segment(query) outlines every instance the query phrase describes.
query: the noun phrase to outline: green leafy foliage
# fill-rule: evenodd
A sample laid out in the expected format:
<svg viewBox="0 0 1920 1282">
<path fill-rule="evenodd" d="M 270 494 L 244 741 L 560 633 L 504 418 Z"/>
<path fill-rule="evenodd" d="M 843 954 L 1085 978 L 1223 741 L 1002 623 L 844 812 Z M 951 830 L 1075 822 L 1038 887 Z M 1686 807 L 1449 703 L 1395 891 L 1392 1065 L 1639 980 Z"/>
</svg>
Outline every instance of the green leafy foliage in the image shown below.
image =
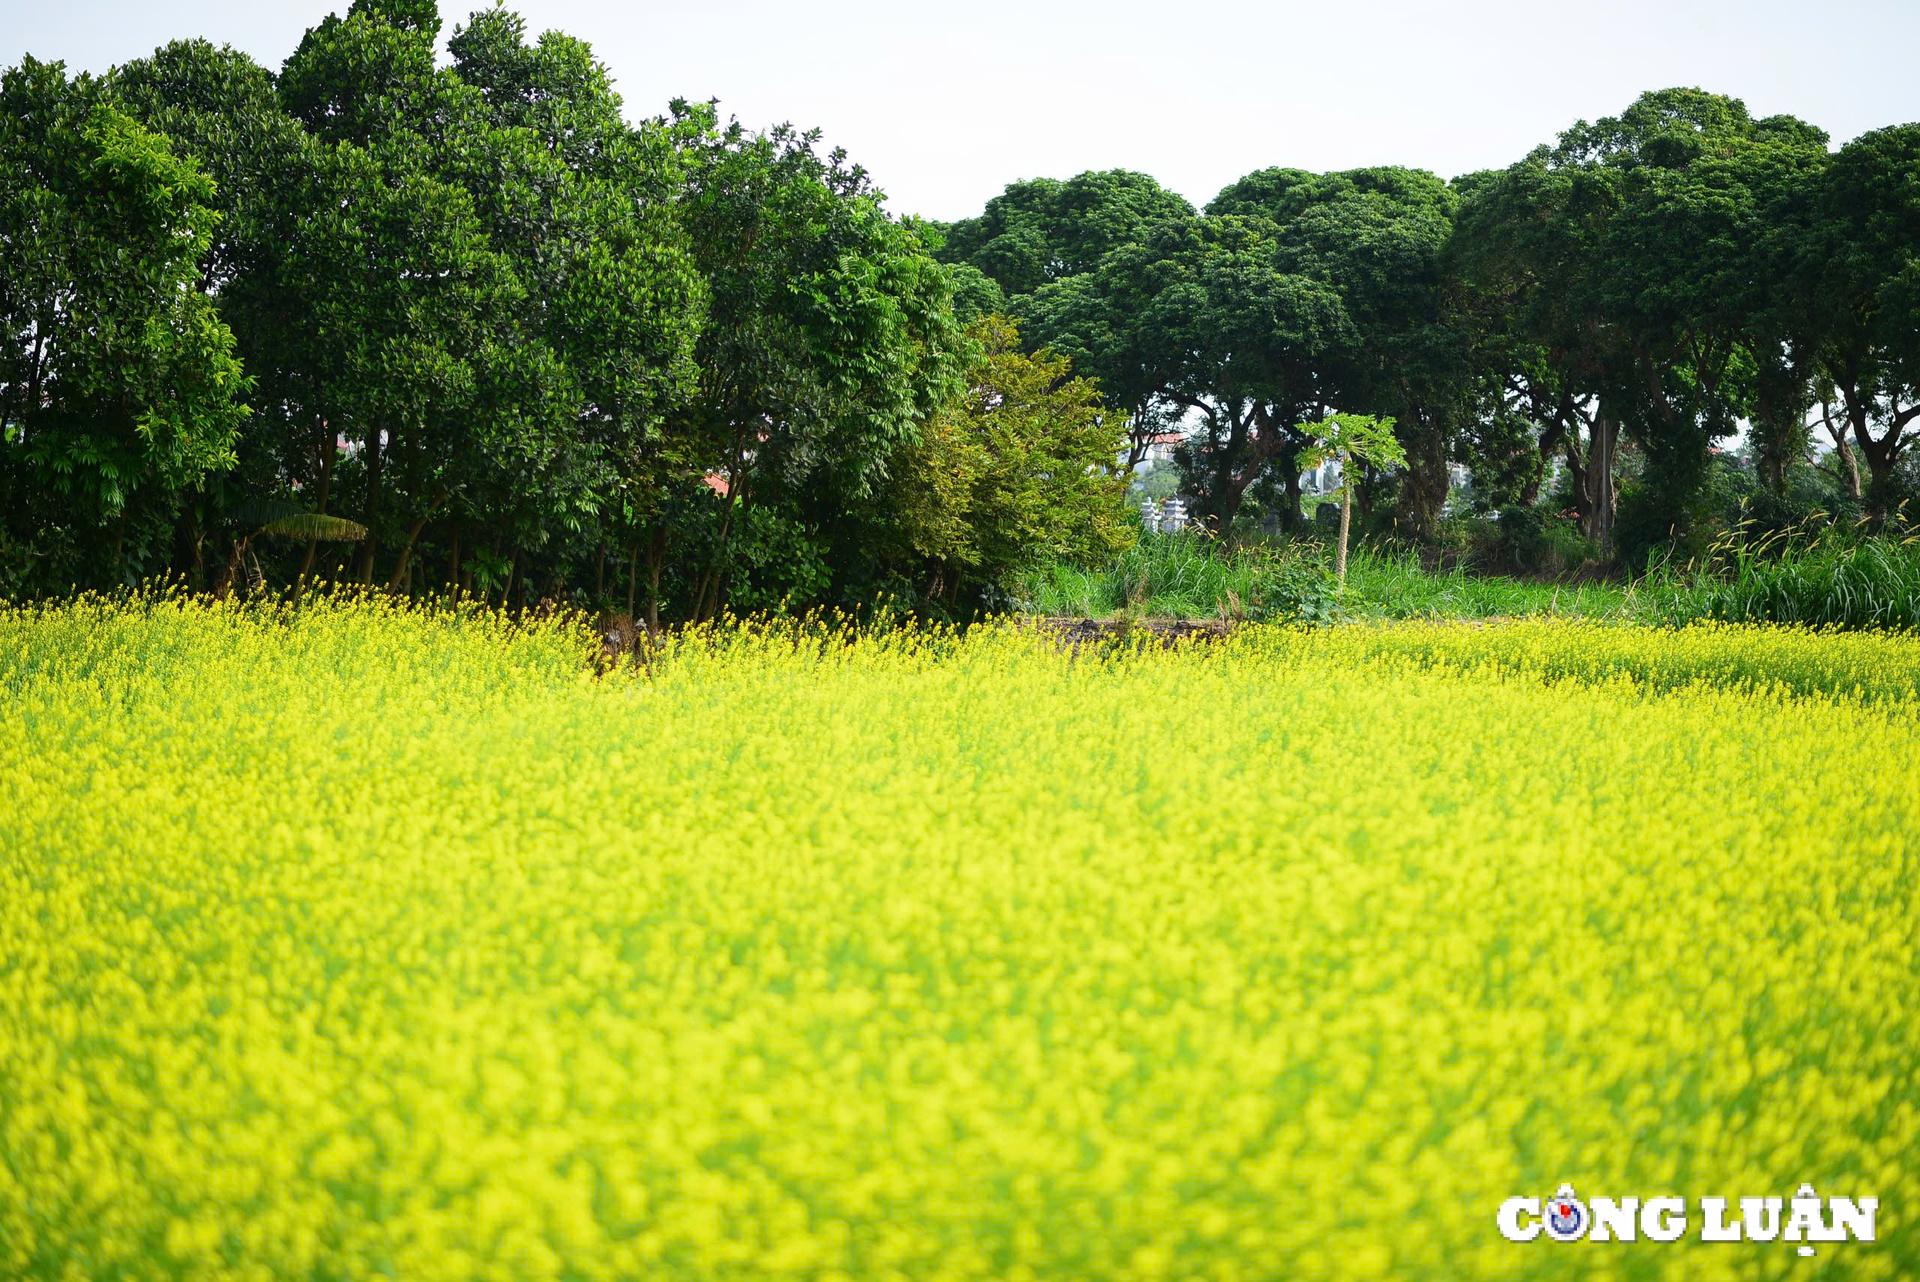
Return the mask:
<svg viewBox="0 0 1920 1282">
<path fill-rule="evenodd" d="M 677 207 L 710 290 L 711 305 L 697 345 L 698 387 L 673 421 L 678 438 L 703 470 L 724 479 L 728 509 L 710 546 L 698 550 L 699 580 L 690 608 L 695 617 L 711 617 L 723 604 L 734 511 L 771 503 L 810 528 L 825 529 L 867 505 L 887 479 L 889 458 L 917 438 L 920 426 L 959 393 L 966 347 L 952 309 L 948 274 L 929 256 L 914 227 L 889 217 L 865 172 L 837 151 L 820 154 L 818 134 L 783 127 L 752 134 L 735 121 L 722 125 L 711 105 L 675 102 L 671 127 L 688 167 Z"/>
<path fill-rule="evenodd" d="M 1036 564 L 1059 559 L 1101 559 L 1123 549 L 1135 536 L 1123 506 L 1124 481 L 1113 469 L 1126 437 L 1125 419 L 1107 408 L 1088 379 L 1073 377 L 1067 361 L 1047 351 L 1028 356 L 1020 350 L 1017 327 L 1005 317 L 993 316 L 977 321 L 968 333 L 978 345 L 963 398 L 930 420 L 915 443 L 903 450 L 897 462 L 893 520 L 913 555 L 924 560 L 937 587 L 927 594 L 957 599 L 971 585 L 999 585 Z"/>
<path fill-rule="evenodd" d="M 28 59 L 0 80 L 0 297 L 0 503 L 9 536 L 48 561 L 47 579 L 117 581 L 149 568 L 146 529 L 172 518 L 186 489 L 232 464 L 248 386 L 230 331 L 198 284 L 216 223 L 212 182 L 166 141 L 111 105 L 102 82 Z"/>
<path fill-rule="evenodd" d="M 1191 205 L 1144 174 L 1123 170 L 1088 171 L 1065 181 L 1038 179 L 1013 183 L 989 201 L 980 217 L 958 221 L 945 230 L 942 260 L 971 266 L 996 283 L 1008 298 L 1030 294 L 1044 284 L 1094 271 L 1109 252 L 1138 240 L 1147 229 L 1163 221 L 1185 219 L 1193 214 Z"/>
</svg>

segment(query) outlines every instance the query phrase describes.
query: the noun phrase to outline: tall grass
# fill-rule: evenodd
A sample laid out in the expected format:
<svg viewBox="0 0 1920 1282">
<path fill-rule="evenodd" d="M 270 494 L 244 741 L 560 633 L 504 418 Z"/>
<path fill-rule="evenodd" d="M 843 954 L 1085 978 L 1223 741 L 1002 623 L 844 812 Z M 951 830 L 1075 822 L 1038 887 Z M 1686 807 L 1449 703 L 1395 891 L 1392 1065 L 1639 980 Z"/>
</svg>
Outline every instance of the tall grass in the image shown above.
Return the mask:
<svg viewBox="0 0 1920 1282">
<path fill-rule="evenodd" d="M 1427 569 L 1415 551 L 1362 546 L 1351 553 L 1346 590 L 1335 593 L 1327 550 L 1316 542 L 1225 544 L 1198 534 L 1149 534 L 1108 565 L 1096 568 L 1056 565 L 1029 576 L 1015 597 L 1021 608 L 1047 614 L 1098 618 L 1119 614 L 1180 618 L 1349 617 L 1402 619 L 1497 618 L 1551 615 L 1598 619 L 1681 622 L 1705 619 L 1863 629 L 1920 630 L 1920 536 L 1868 536 L 1856 527 L 1780 531 L 1758 537 L 1744 527 L 1728 534 L 1696 565 L 1659 570 L 1635 584 L 1538 582 L 1478 573 L 1469 566 Z"/>
<path fill-rule="evenodd" d="M 1347 592 L 1341 603 L 1349 613 L 1381 618 L 1481 618 L 1559 615 L 1589 618 L 1624 617 L 1632 607 L 1632 593 L 1618 585 L 1604 582 L 1569 584 L 1531 581 L 1478 573 L 1462 564 L 1443 571 L 1424 568 L 1416 551 L 1360 547 L 1349 560 Z"/>
<path fill-rule="evenodd" d="M 1335 609 L 1356 616 L 1388 618 L 1496 617 L 1552 614 L 1610 618 L 1628 610 L 1628 593 L 1612 584 L 1554 585 L 1477 574 L 1462 566 L 1441 573 L 1423 568 L 1416 553 L 1358 546 L 1350 554 L 1346 590 L 1335 595 L 1327 549 L 1315 541 L 1227 545 L 1195 533 L 1149 534 L 1111 563 L 1098 569 L 1057 564 L 1029 577 L 1018 596 L 1021 606 L 1039 613 L 1097 618 L 1123 612 L 1165 617 L 1317 616 Z"/>
<path fill-rule="evenodd" d="M 1120 613 L 1173 618 L 1244 617 L 1298 613 L 1320 596 L 1331 597 L 1322 551 L 1314 544 L 1225 544 L 1197 533 L 1149 533 L 1107 565 L 1095 569 L 1058 563 L 1028 577 L 1015 596 L 1020 607 L 1037 613 L 1098 618 Z"/>
<path fill-rule="evenodd" d="M 1713 546 L 1703 563 L 1678 574 L 1656 575 L 1651 599 L 1658 603 L 1660 615 L 1677 622 L 1706 618 L 1740 622 L 1775 622 L 1857 629 L 1920 629 L 1920 537 L 1863 537 L 1857 528 L 1831 527 L 1821 531 L 1783 530 L 1753 539 L 1745 529 L 1732 531 Z"/>
</svg>

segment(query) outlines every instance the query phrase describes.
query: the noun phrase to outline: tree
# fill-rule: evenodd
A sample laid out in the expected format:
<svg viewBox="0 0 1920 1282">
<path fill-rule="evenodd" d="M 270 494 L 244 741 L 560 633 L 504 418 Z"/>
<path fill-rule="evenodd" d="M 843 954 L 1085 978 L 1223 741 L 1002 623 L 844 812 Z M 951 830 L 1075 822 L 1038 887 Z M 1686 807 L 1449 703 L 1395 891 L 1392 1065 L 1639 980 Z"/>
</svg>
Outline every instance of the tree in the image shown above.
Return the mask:
<svg viewBox="0 0 1920 1282">
<path fill-rule="evenodd" d="M 1113 467 L 1126 435 L 1124 419 L 1106 407 L 1091 381 L 1073 375 L 1068 361 L 1050 352 L 1023 354 L 1016 325 L 1004 316 L 988 316 L 969 327 L 979 351 L 969 365 L 965 395 L 933 416 L 915 441 L 902 449 L 889 491 L 893 512 L 889 520 L 908 553 L 926 566 L 928 597 L 955 601 L 965 589 L 1002 585 L 1023 569 L 1058 560 L 1102 560 L 1123 549 L 1133 537 L 1124 506 L 1125 479 Z"/>
<path fill-rule="evenodd" d="M 1920 431 L 1920 288 L 1920 123 L 1871 132 L 1842 147 L 1823 174 L 1803 296 L 1814 311 L 1821 379 L 1833 388 L 1852 446 L 1868 465 L 1867 499 L 1870 511 L 1883 516 L 1898 499 L 1896 479 L 1902 457 Z"/>
<path fill-rule="evenodd" d="M 914 228 L 890 218 L 866 174 L 837 151 L 820 156 L 817 135 L 783 127 L 755 134 L 732 122 L 722 128 L 711 106 L 676 102 L 672 122 L 688 168 L 679 207 L 712 299 L 697 349 L 699 392 L 674 423 L 725 495 L 690 608 L 696 617 L 713 616 L 723 603 L 729 540 L 738 522 L 760 502 L 843 512 L 868 499 L 887 475 L 888 461 L 958 389 L 966 346 L 953 316 L 947 272 L 927 254 Z"/>
<path fill-rule="evenodd" d="M 9 541 L 45 560 L 41 581 L 117 581 L 161 568 L 172 520 L 188 487 L 231 464 L 247 385 L 230 333 L 200 283 L 216 224 L 213 183 L 158 136 L 109 104 L 101 82 L 29 58 L 0 81 L 0 292 L 0 497 Z"/>
<path fill-rule="evenodd" d="M 1765 153 L 1771 169 L 1759 175 L 1742 233 L 1751 267 L 1743 284 L 1747 326 L 1746 346 L 1755 368 L 1748 431 L 1757 478 L 1768 494 L 1782 501 L 1787 496 L 1791 472 L 1810 458 L 1811 411 L 1822 390 L 1819 362 L 1819 325 L 1827 286 L 1818 256 L 1822 243 L 1820 201 L 1830 160 L 1823 147 L 1774 147 Z"/>
<path fill-rule="evenodd" d="M 1615 465 L 1623 431 L 1646 460 L 1647 508 L 1670 534 L 1683 532 L 1704 480 L 1711 443 L 1730 434 L 1754 401 L 1756 289 L 1763 289 L 1754 248 L 1766 210 L 1779 207 L 1777 185 L 1791 182 L 1825 150 L 1820 132 L 1786 117 L 1753 120 L 1740 102 L 1692 89 L 1645 94 L 1619 117 L 1576 125 L 1507 171 L 1471 180 L 1460 217 L 1459 258 L 1482 317 L 1504 311 L 1513 321 L 1480 350 L 1505 355 L 1505 405 L 1536 417 L 1541 441 L 1561 444 L 1573 479 L 1583 532 L 1606 548 L 1614 535 Z"/>
<path fill-rule="evenodd" d="M 1393 432 L 1393 420 L 1349 413 L 1336 413 L 1315 422 L 1299 424 L 1298 431 L 1314 443 L 1303 452 L 1301 466 L 1310 469 L 1330 460 L 1340 464 L 1339 494 L 1341 510 L 1336 556 L 1336 578 L 1344 586 L 1353 501 L 1362 469 L 1405 466 L 1406 454 Z"/>
<path fill-rule="evenodd" d="M 948 271 L 956 319 L 966 324 L 997 314 L 1004 314 L 1006 307 L 1006 297 L 999 284 L 969 263 L 950 264 Z"/>
<path fill-rule="evenodd" d="M 1288 269 L 1268 221 L 1232 215 L 1211 215 L 1161 224 L 1106 256 L 1098 270 L 1043 287 L 1020 310 L 1030 336 L 1069 357 L 1077 369 L 1094 374 L 1110 401 L 1135 407 L 1156 426 L 1191 414 L 1200 424 L 1184 459 L 1199 512 L 1212 530 L 1227 530 L 1248 490 L 1271 467 L 1283 478 L 1287 521 L 1298 525 L 1300 439 L 1292 425 L 1333 400 L 1331 372 L 1356 335 L 1341 298 L 1325 281 Z"/>
<path fill-rule="evenodd" d="M 1562 454 L 1569 473 L 1580 530 L 1599 546 L 1608 542 L 1615 508 L 1611 457 L 1614 423 L 1593 414 L 1594 363 L 1578 339 L 1591 326 L 1576 313 L 1569 289 L 1544 285 L 1545 278 L 1562 283 L 1585 262 L 1577 219 L 1552 216 L 1566 205 L 1566 185 L 1549 175 L 1540 152 L 1502 173 L 1469 175 L 1455 182 L 1463 198 L 1449 252 L 1453 272 L 1462 280 L 1471 341 L 1470 365 L 1479 375 L 1479 413 L 1465 443 L 1477 490 L 1493 489 L 1523 502 L 1532 502 L 1550 459 Z M 1484 483 L 1494 470 L 1518 478 L 1511 487 Z"/>
<path fill-rule="evenodd" d="M 115 105 L 167 139 L 213 180 L 217 225 L 200 265 L 200 284 L 236 337 L 236 352 L 253 381 L 252 409 L 235 440 L 233 467 L 204 477 L 187 496 L 175 542 L 192 584 L 205 587 L 210 582 L 208 548 L 218 546 L 221 535 L 243 540 L 254 523 L 243 509 L 264 503 L 327 511 L 336 438 L 322 422 L 309 385 L 289 373 L 282 356 L 305 342 L 303 297 L 283 287 L 277 269 L 289 246 L 298 242 L 310 211 L 304 202 L 320 152 L 278 100 L 272 76 L 245 54 L 197 40 L 173 42 L 112 72 L 107 83 Z M 317 553 L 316 540 L 307 544 L 306 570 Z"/>
<path fill-rule="evenodd" d="M 455 157 L 454 177 L 474 198 L 479 215 L 527 290 L 526 326 L 550 347 L 576 389 L 562 462 L 574 482 L 530 494 L 522 472 L 502 471 L 500 488 L 478 492 L 463 514 L 477 527 L 519 508 L 522 545 L 536 545 L 549 537 L 629 549 L 629 598 L 642 541 L 650 550 L 650 581 L 657 587 L 668 497 L 675 486 L 698 476 L 693 459 L 668 436 L 669 423 L 697 394 L 695 343 L 706 318 L 708 291 L 675 205 L 684 176 L 670 131 L 659 120 L 628 126 L 607 72 L 585 43 L 553 31 L 528 44 L 525 22 L 510 10 L 480 10 L 449 41 L 454 73 L 480 96 L 483 124 L 473 145 Z"/>
<path fill-rule="evenodd" d="M 1111 321 L 1092 279 L 1109 253 L 1146 242 L 1163 225 L 1192 219 L 1193 206 L 1146 175 L 1124 170 L 1087 171 L 1069 180 L 1035 179 L 1010 184 L 977 218 L 961 220 L 942 229 L 936 254 L 953 268 L 957 314 L 964 320 L 999 311 L 1026 318 L 1030 339 L 1073 344 L 1075 368 L 1098 383 L 1110 403 L 1126 412 L 1132 427 L 1127 468 L 1137 466 L 1154 437 L 1171 429 L 1183 412 L 1156 396 L 1152 380 L 1141 380 L 1140 369 L 1155 362 L 1107 330 Z M 1053 287 L 1046 301 L 1034 296 L 1043 287 Z"/>
<path fill-rule="evenodd" d="M 944 262 L 970 265 L 995 282 L 1009 299 L 1029 294 L 1048 283 L 1094 271 L 1109 252 L 1136 241 L 1155 224 L 1193 216 L 1192 205 L 1145 174 L 1124 170 L 1086 171 L 1068 180 L 1036 179 L 1013 183 L 989 201 L 981 216 L 956 222 L 946 229 L 939 255 Z"/>
<path fill-rule="evenodd" d="M 306 213 L 277 264 L 277 295 L 297 309 L 301 323 L 279 355 L 293 380 L 310 387 L 320 421 L 350 445 L 368 537 L 362 542 L 358 577 L 373 583 L 383 540 L 399 543 L 388 582 L 404 586 L 419 539 L 429 522 L 464 511 L 489 511 L 492 532 L 515 557 L 584 504 L 590 477 L 570 426 L 579 405 L 579 383 L 542 324 L 545 300 L 532 290 L 495 216 L 500 204 L 544 199 L 524 164 L 529 139 L 492 130 L 480 92 L 433 60 L 438 25 L 429 5 L 361 3 L 309 31 L 282 71 L 282 101 L 316 141 L 306 189 L 294 201 Z M 488 205 L 475 195 L 472 166 L 489 160 L 498 164 L 484 190 Z"/>
<path fill-rule="evenodd" d="M 1331 401 L 1349 410 L 1391 417 L 1410 460 L 1400 495 L 1400 524 L 1414 538 L 1430 535 L 1450 490 L 1449 457 L 1468 416 L 1471 398 L 1468 342 L 1446 257 L 1457 199 L 1446 183 L 1427 171 L 1396 166 L 1320 174 L 1287 169 L 1259 170 L 1224 189 L 1208 207 L 1209 213 L 1264 219 L 1284 270 L 1319 281 L 1337 293 L 1352 329 L 1350 340 L 1329 352 L 1324 378 Z"/>
</svg>

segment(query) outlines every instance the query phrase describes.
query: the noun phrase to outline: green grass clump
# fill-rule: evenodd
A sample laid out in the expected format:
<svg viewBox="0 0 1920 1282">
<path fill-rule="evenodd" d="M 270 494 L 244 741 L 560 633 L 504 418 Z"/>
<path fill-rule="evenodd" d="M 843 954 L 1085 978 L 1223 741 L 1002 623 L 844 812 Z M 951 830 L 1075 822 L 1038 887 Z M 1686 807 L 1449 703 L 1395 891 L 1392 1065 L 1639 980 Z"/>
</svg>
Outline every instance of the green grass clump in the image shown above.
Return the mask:
<svg viewBox="0 0 1920 1282">
<path fill-rule="evenodd" d="M 1119 614 L 1168 618 L 1287 619 L 1486 619 L 1548 616 L 1649 623 L 1726 622 L 1777 623 L 1852 630 L 1920 630 L 1920 536 L 1862 535 L 1858 530 L 1830 527 L 1815 534 L 1799 529 L 1751 539 L 1743 529 L 1728 535 L 1694 566 L 1662 569 L 1634 583 L 1537 581 L 1480 573 L 1464 563 L 1445 569 L 1427 568 L 1416 551 L 1361 545 L 1350 557 L 1345 589 L 1335 589 L 1326 548 L 1314 541 L 1226 543 L 1195 533 L 1149 534 L 1106 567 L 1055 565 L 1029 576 L 1015 598 L 1022 608 L 1038 613 L 1101 618 Z"/>
<path fill-rule="evenodd" d="M 1353 614 L 1386 618 L 1479 618 L 1554 615 L 1588 618 L 1624 617 L 1630 609 L 1630 594 L 1620 585 L 1596 580 L 1577 584 L 1532 581 L 1478 573 L 1463 564 L 1443 571 L 1424 568 L 1416 552 L 1361 547 L 1350 558 L 1344 608 Z"/>
<path fill-rule="evenodd" d="M 1853 530 L 1831 528 L 1815 535 L 1790 530 L 1751 540 L 1738 530 L 1714 546 L 1705 563 L 1688 573 L 1663 579 L 1655 594 L 1663 616 L 1678 623 L 1698 619 L 1801 624 L 1852 629 L 1920 629 L 1920 536 L 1862 538 Z"/>
<path fill-rule="evenodd" d="M 1144 533 L 1137 543 L 1105 566 L 1094 569 L 1058 563 L 1028 577 L 1015 596 L 1022 608 L 1041 614 L 1101 618 L 1120 613 L 1173 618 L 1303 618 L 1314 622 L 1332 610 L 1332 583 L 1321 549 L 1315 544 L 1225 543 L 1197 533 Z"/>
<path fill-rule="evenodd" d="M 1110 564 L 1099 569 L 1057 564 L 1030 576 L 1016 597 L 1023 607 L 1038 613 L 1099 618 L 1123 612 L 1171 618 L 1289 618 L 1319 621 L 1336 613 L 1373 618 L 1486 618 L 1550 614 L 1597 618 L 1624 616 L 1630 604 L 1627 590 L 1611 583 L 1555 584 L 1478 574 L 1463 566 L 1440 572 L 1423 568 L 1417 553 L 1359 546 L 1350 554 L 1346 590 L 1336 592 L 1327 548 L 1315 541 L 1225 543 L 1196 533 L 1148 534 Z"/>
</svg>

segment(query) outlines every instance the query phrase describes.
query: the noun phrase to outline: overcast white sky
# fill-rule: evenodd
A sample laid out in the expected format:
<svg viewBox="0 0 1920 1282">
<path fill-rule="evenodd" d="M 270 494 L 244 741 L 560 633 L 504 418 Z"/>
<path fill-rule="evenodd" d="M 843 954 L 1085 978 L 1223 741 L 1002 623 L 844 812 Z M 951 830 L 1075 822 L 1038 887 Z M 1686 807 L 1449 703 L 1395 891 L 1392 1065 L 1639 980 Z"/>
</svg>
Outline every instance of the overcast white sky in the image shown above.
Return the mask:
<svg viewBox="0 0 1920 1282">
<path fill-rule="evenodd" d="M 927 5 L 895 0 L 620 3 L 615 0 L 537 0 L 518 6 L 536 31 L 556 27 L 589 40 L 614 74 L 632 115 L 656 115 L 671 96 L 714 97 L 746 123 L 816 125 L 873 173 L 895 209 L 944 219 L 971 214 L 1010 180 L 1118 166 L 1146 171 L 1199 205 L 1240 174 L 1275 163 L 1319 170 L 1388 162 L 1420 165 L 1446 176 L 1511 162 L 1576 119 L 1616 113 L 1644 89 L 1689 84 L 1742 97 L 1756 114 L 1798 114 L 1843 141 L 1871 128 L 1920 119 L 1920 0 L 1591 0 L 1573 5 L 1531 0 L 1234 3 L 1229 0 L 1064 4 L 1038 0 L 985 0 Z M 94 71 L 142 54 L 168 38 L 197 35 L 242 48 L 275 70 L 307 27 L 348 0 L 0 0 L 0 64 L 14 65 L 24 52 Z M 474 5 L 442 0 L 449 31 Z"/>
</svg>

